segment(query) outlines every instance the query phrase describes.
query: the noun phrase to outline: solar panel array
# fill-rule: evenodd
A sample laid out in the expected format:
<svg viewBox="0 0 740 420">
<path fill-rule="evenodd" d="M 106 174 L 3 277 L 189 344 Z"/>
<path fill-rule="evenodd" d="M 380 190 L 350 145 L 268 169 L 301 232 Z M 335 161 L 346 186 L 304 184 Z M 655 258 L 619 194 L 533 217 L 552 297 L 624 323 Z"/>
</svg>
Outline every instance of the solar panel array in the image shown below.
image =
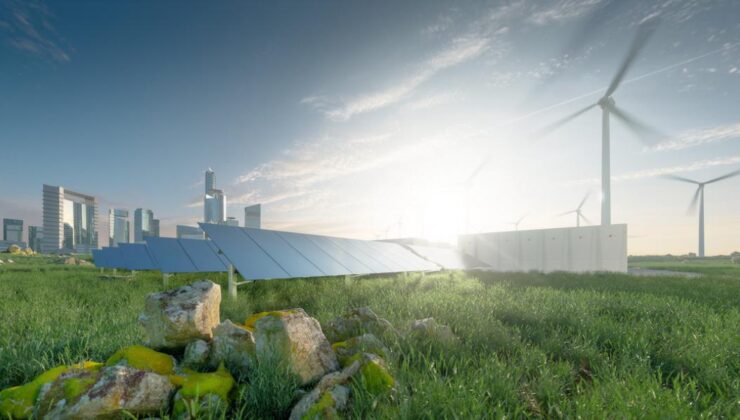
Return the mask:
<svg viewBox="0 0 740 420">
<path fill-rule="evenodd" d="M 151 255 L 146 244 L 135 243 L 137 244 L 119 244 L 118 248 L 124 263 L 124 268 L 131 270 L 154 270 L 159 268 Z"/>
<path fill-rule="evenodd" d="M 124 263 L 123 257 L 119 248 L 104 247 L 103 249 L 93 251 L 93 256 L 94 262 L 97 267 L 104 268 L 126 268 Z"/>
<path fill-rule="evenodd" d="M 408 248 L 427 260 L 431 261 L 448 270 L 460 270 L 478 268 L 488 268 L 488 265 L 463 252 L 456 248 L 449 247 L 422 245 L 408 245 Z"/>
<path fill-rule="evenodd" d="M 146 237 L 145 241 L 152 256 L 157 263 L 157 268 L 164 273 L 185 273 L 208 272 L 226 272 L 229 264 L 224 257 L 218 254 L 218 250 L 212 242 L 207 240 Z"/>
<path fill-rule="evenodd" d="M 375 274 L 414 271 L 438 271 L 439 266 L 422 258 L 400 245 L 395 243 L 358 240 L 323 236 L 200 223 L 201 227 L 213 242 L 244 278 L 250 280 L 331 276 L 358 274 Z"/>
</svg>

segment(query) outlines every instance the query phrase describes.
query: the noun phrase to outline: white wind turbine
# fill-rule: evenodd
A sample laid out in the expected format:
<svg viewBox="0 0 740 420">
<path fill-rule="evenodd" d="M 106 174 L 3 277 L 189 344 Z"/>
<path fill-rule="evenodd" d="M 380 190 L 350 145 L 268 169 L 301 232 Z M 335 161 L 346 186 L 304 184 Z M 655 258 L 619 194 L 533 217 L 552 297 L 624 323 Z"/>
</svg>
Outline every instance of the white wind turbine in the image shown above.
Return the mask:
<svg viewBox="0 0 740 420">
<path fill-rule="evenodd" d="M 587 193 L 582 200 L 576 209 L 559 214 L 559 216 L 562 216 L 570 214 L 575 213 L 576 217 L 576 227 L 580 227 L 581 223 L 581 219 L 590 224 L 593 224 L 587 217 L 582 214 L 582 208 L 585 203 L 590 195 L 590 193 Z"/>
<path fill-rule="evenodd" d="M 740 175 L 740 169 L 721 176 L 704 182 L 697 181 L 690 179 L 673 175 L 665 175 L 666 178 L 689 183 L 697 185 L 697 188 L 689 207 L 689 213 L 694 213 L 698 201 L 699 204 L 699 229 L 698 252 L 699 257 L 705 257 L 705 248 L 704 215 L 704 187 L 709 184 L 713 183 Z"/>
<path fill-rule="evenodd" d="M 615 75 L 603 96 L 596 102 L 546 127 L 541 131 L 546 134 L 594 108 L 598 106 L 602 109 L 602 174 L 601 178 L 602 188 L 601 225 L 611 225 L 610 150 L 610 116 L 613 115 L 639 136 L 640 139 L 652 145 L 660 134 L 630 114 L 617 107 L 612 96 L 618 87 L 637 56 L 657 27 L 657 19 L 653 18 L 641 23 L 627 55 Z"/>
<path fill-rule="evenodd" d="M 521 217 L 515 222 L 510 222 L 507 224 L 515 226 L 514 227 L 514 231 L 518 231 L 520 223 L 528 216 L 526 215 L 525 215 Z"/>
</svg>

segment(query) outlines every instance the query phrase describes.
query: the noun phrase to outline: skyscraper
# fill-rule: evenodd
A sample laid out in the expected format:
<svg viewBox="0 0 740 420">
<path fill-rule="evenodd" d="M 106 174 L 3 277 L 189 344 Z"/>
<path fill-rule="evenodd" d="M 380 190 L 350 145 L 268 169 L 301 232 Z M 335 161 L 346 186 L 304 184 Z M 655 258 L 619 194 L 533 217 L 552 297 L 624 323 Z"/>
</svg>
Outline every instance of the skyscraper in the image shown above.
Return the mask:
<svg viewBox="0 0 740 420">
<path fill-rule="evenodd" d="M 153 236 L 152 234 L 154 221 L 153 212 L 148 209 L 136 208 L 134 216 L 134 242 L 139 243 L 144 242 L 144 237 Z"/>
<path fill-rule="evenodd" d="M 215 173 L 209 168 L 205 174 L 204 216 L 204 223 L 224 224 L 226 220 L 226 209 L 227 205 L 226 201 L 226 197 L 222 190 L 215 188 Z"/>
<path fill-rule="evenodd" d="M 41 252 L 41 244 L 43 237 L 43 227 L 37 226 L 28 226 L 28 244 L 31 249 L 35 252 Z"/>
<path fill-rule="evenodd" d="M 3 241 L 14 242 L 22 242 L 23 224 L 23 220 L 17 219 L 9 219 L 5 218 L 3 221 Z"/>
<path fill-rule="evenodd" d="M 151 236 L 154 237 L 160 237 L 160 220 L 158 219 L 153 219 L 152 222 Z"/>
<path fill-rule="evenodd" d="M 129 243 L 130 237 L 130 231 L 129 214 L 128 210 L 122 209 L 109 209 L 109 246 L 113 247 L 118 245 L 120 243 Z"/>
<path fill-rule="evenodd" d="M 43 185 L 43 235 L 41 241 L 41 253 L 75 252 L 86 253 L 98 246 L 97 219 L 98 209 L 96 197 L 76 192 L 57 186 Z"/>
<path fill-rule="evenodd" d="M 245 207 L 245 221 L 244 226 L 248 228 L 261 229 L 261 204 L 257 204 L 249 206 Z"/>
</svg>

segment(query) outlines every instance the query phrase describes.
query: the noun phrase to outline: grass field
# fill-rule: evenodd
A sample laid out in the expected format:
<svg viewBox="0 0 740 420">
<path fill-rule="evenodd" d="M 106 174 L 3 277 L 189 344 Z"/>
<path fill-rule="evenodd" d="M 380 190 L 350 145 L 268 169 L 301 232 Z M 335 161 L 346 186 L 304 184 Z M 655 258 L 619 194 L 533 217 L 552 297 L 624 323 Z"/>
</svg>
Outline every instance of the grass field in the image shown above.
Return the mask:
<svg viewBox="0 0 740 420">
<path fill-rule="evenodd" d="M 391 363 L 399 384 L 397 394 L 374 400 L 358 397 L 350 417 L 415 418 L 581 417 L 585 418 L 622 417 L 663 418 L 715 417 L 734 418 L 740 417 L 740 267 L 721 260 L 693 261 L 640 258 L 631 262 L 634 266 L 703 272 L 702 278 L 654 277 L 644 278 L 613 274 L 539 274 L 461 273 L 420 276 L 343 279 L 332 278 L 260 282 L 241 287 L 236 303 L 224 298 L 221 317 L 242 321 L 250 314 L 262 310 L 301 307 L 324 324 L 350 307 L 367 306 L 402 330 L 411 320 L 431 316 L 452 327 L 462 342 L 453 348 L 421 347 L 402 340 L 392 345 Z M 25 382 L 49 367 L 89 359 L 104 360 L 120 347 L 141 342 L 142 336 L 136 320 L 148 293 L 163 289 L 160 274 L 140 272 L 134 281 L 100 280 L 96 269 L 58 265 L 39 257 L 19 257 L 16 264 L 0 266 L 0 389 Z M 235 403 L 238 414 L 249 417 L 281 416 L 290 410 L 290 397 L 272 405 L 269 414 L 254 395 L 290 394 L 279 381 L 266 382 L 242 389 Z M 183 284 L 203 276 L 176 276 L 170 284 Z M 208 275 L 209 279 L 225 284 L 224 275 Z"/>
</svg>

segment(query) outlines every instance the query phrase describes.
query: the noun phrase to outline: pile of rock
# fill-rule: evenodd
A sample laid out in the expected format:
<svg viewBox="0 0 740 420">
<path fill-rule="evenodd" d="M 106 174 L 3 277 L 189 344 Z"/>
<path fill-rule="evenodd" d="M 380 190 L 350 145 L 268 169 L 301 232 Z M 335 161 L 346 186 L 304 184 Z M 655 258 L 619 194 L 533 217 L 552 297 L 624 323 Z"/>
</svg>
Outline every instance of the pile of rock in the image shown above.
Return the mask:
<svg viewBox="0 0 740 420">
<path fill-rule="evenodd" d="M 67 257 L 69 258 L 65 258 L 60 262 L 64 265 L 89 266 L 91 267 L 95 265 L 89 261 L 80 258 L 72 257 Z"/>
<path fill-rule="evenodd" d="M 302 387 L 311 387 L 294 406 L 290 415 L 291 419 L 333 417 L 346 408 L 351 398 L 350 380 L 375 396 L 394 391 L 395 381 L 386 359 L 391 352 L 381 338 L 397 333 L 389 322 L 379 317 L 368 308 L 355 309 L 333 320 L 324 333 L 319 322 L 300 308 L 263 312 L 251 315 L 242 323 L 220 319 L 221 288 L 218 284 L 205 280 L 175 289 L 149 295 L 139 320 L 145 332 L 146 346 L 137 345 L 120 349 L 104 363 L 88 362 L 49 370 L 25 385 L 9 388 L 0 392 L 0 417 L 23 418 L 68 418 L 113 417 L 129 413 L 135 416 L 157 416 L 168 414 L 175 418 L 188 418 L 205 414 L 224 415 L 237 381 L 248 382 L 251 369 L 261 362 L 271 362 L 287 368 Z M 412 329 L 413 334 L 444 340 L 456 340 L 450 329 L 435 323 L 433 319 L 417 320 Z"/>
</svg>

